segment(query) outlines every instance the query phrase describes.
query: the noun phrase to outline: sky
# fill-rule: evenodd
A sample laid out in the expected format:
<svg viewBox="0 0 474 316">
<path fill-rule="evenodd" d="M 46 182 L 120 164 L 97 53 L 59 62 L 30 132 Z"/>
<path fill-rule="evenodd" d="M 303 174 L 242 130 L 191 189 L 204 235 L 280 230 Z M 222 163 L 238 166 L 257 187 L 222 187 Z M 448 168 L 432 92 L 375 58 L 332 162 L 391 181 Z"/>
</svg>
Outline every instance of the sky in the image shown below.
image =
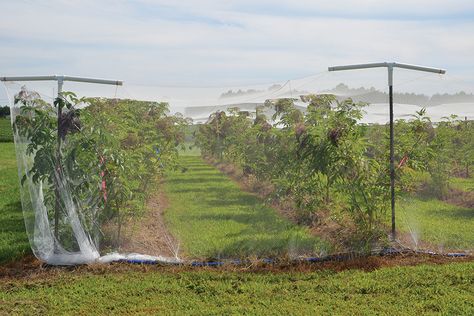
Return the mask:
<svg viewBox="0 0 474 316">
<path fill-rule="evenodd" d="M 359 0 L 355 1 L 285 0 L 281 1 L 259 0 L 200 1 L 142 0 L 85 0 L 77 1 L 55 0 L 40 1 L 26 0 L 0 0 L 0 76 L 61 74 L 125 80 L 125 85 L 145 85 L 194 86 L 269 83 L 308 76 L 322 72 L 330 65 L 386 61 L 395 61 L 446 68 L 450 76 L 461 82 L 474 85 L 474 0 Z M 0 102 L 5 102 L 5 93 L 0 91 Z"/>
</svg>

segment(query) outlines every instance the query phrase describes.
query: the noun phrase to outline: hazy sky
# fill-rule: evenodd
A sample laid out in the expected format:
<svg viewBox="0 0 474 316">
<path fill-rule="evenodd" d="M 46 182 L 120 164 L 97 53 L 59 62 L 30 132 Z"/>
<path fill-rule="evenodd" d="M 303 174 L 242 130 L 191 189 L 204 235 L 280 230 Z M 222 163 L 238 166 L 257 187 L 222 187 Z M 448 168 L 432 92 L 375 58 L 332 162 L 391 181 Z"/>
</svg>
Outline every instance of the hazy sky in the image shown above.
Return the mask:
<svg viewBox="0 0 474 316">
<path fill-rule="evenodd" d="M 380 61 L 396 61 L 448 68 L 449 74 L 474 83 L 474 0 L 374 0 L 342 1 L 296 0 L 275 1 L 265 0 L 195 1 L 139 0 L 131 1 L 87 0 L 77 1 L 55 0 L 40 1 L 26 0 L 0 0 L 0 75 L 29 75 L 62 74 L 122 79 L 131 84 L 193 85 L 268 82 L 300 77 L 317 73 L 334 64 Z M 0 101 L 6 97 L 1 91 Z"/>
</svg>

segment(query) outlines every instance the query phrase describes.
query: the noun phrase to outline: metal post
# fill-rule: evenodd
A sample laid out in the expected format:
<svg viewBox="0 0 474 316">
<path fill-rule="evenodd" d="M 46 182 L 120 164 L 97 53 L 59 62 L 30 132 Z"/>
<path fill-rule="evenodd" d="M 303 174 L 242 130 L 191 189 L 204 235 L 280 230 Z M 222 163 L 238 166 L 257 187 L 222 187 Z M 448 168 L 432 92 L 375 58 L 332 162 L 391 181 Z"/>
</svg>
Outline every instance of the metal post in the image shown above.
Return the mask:
<svg viewBox="0 0 474 316">
<path fill-rule="evenodd" d="M 397 67 L 405 69 L 442 74 L 445 74 L 446 70 L 407 64 L 382 62 L 384 63 L 376 63 L 352 65 L 329 67 L 327 71 L 337 71 L 361 69 L 384 67 L 386 67 L 388 71 L 389 101 L 389 112 L 390 146 L 390 181 L 391 203 L 391 237 L 394 242 L 396 238 L 395 195 L 395 178 L 394 155 L 394 127 L 393 82 L 393 68 Z"/>
<path fill-rule="evenodd" d="M 59 183 L 56 183 L 55 192 L 55 201 L 54 224 L 54 246 L 55 244 L 54 250 L 56 253 L 57 247 L 57 243 L 59 236 L 59 221 L 61 205 L 60 200 Z M 60 127 L 61 123 L 62 109 L 58 103 L 57 116 L 57 144 L 56 161 L 55 172 L 58 173 L 62 172 L 60 162 L 62 158 L 61 149 L 61 138 Z M 59 76 L 57 80 L 58 84 L 58 91 L 57 98 L 61 98 L 62 89 L 63 89 L 64 78 Z M 56 182 L 57 182 L 60 177 L 59 174 L 55 176 Z"/>
<path fill-rule="evenodd" d="M 389 136 L 390 138 L 389 143 L 389 147 L 390 179 L 390 186 L 391 208 L 391 233 L 392 241 L 395 241 L 396 237 L 395 208 L 395 178 L 394 155 L 394 120 L 393 97 L 393 64 L 388 64 L 388 74 L 389 96 Z"/>
</svg>

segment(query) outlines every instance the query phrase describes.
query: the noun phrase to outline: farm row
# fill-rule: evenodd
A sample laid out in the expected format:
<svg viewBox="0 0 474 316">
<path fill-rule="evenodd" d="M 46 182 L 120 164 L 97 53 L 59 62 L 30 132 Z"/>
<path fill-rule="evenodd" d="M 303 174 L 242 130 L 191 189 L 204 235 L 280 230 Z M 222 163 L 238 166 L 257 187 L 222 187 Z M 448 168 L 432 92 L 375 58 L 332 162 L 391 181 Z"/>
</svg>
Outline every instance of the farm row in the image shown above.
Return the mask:
<svg viewBox="0 0 474 316">
<path fill-rule="evenodd" d="M 362 250 L 386 243 L 389 209 L 388 126 L 358 124 L 366 104 L 356 103 L 351 100 L 339 101 L 330 96 L 311 96 L 306 114 L 293 105 L 293 99 L 282 99 L 265 104 L 276 109 L 272 118 L 266 118 L 264 108 L 258 109 L 255 117 L 250 117 L 250 113 L 234 108 L 228 113 L 216 111 L 197 133 L 197 143 L 204 155 L 218 161 L 230 164 L 238 170 L 244 182 L 249 182 L 254 190 L 285 209 L 288 216 L 298 223 L 316 230 L 323 227 L 325 235 L 336 241 L 341 248 Z M 468 232 L 474 230 L 474 192 L 471 187 L 474 182 L 471 170 L 474 164 L 474 121 L 460 121 L 455 117 L 448 117 L 444 121 L 434 124 L 422 109 L 407 120 L 398 120 L 395 125 L 395 145 L 396 189 L 401 243 L 414 247 L 428 248 L 435 251 L 456 250 L 473 250 L 474 236 Z"/>
<path fill-rule="evenodd" d="M 165 103 L 96 99 L 80 100 L 68 92 L 52 106 L 46 104 L 33 93 L 25 91 L 19 101 L 15 128 L 27 146 L 21 156 L 34 155 L 27 168 L 23 170 L 21 187 L 25 197 L 32 193 L 31 187 L 41 189 L 49 224 L 62 249 L 78 251 L 77 233 L 72 227 L 67 205 L 77 204 L 82 227 L 102 253 L 124 249 L 132 252 L 136 234 L 147 235 L 139 230 L 151 211 L 145 202 L 157 191 L 163 191 L 170 202 L 162 212 L 154 235 L 171 236 L 167 241 L 186 258 L 216 258 L 317 256 L 340 251 L 368 251 L 374 247 L 387 245 L 388 203 L 387 140 L 385 126 L 367 126 L 358 124 L 364 105 L 347 100 L 339 102 L 329 96 L 312 96 L 306 114 L 298 110 L 290 98 L 266 103 L 277 111 L 272 118 L 266 118 L 258 108 L 256 118 L 236 108 L 227 113 L 216 111 L 204 125 L 190 127 L 190 122 L 179 115 L 169 115 Z M 452 118 L 435 125 L 420 111 L 409 121 L 398 121 L 396 125 L 398 219 L 400 243 L 437 251 L 454 250 L 472 250 L 474 222 L 472 183 L 473 124 Z M 209 161 L 219 161 L 232 170 L 233 180 L 209 165 Z M 27 221 L 38 209 L 34 203 L 24 203 Z M 196 146 L 207 160 L 186 156 L 196 152 Z M 62 110 L 59 133 L 55 116 L 57 108 Z M 89 103 L 88 107 L 79 110 L 75 104 Z M 189 129 L 194 129 L 194 138 L 189 135 Z M 242 186 L 253 194 L 242 192 Z"/>
</svg>

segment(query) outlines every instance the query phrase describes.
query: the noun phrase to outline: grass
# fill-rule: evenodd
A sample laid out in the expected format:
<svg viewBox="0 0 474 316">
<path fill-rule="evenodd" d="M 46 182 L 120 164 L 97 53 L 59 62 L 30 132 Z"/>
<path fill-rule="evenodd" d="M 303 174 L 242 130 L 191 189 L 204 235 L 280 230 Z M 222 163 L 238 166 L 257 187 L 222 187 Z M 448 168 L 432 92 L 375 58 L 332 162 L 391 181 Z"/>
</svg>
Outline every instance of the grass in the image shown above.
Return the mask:
<svg viewBox="0 0 474 316">
<path fill-rule="evenodd" d="M 179 148 L 179 154 L 185 156 L 200 156 L 201 154 L 200 150 L 196 145 L 195 147 L 194 142 L 190 142 L 186 141 L 183 145 L 184 145 L 184 150 L 183 148 Z"/>
<path fill-rule="evenodd" d="M 474 190 L 474 177 L 471 176 L 470 178 L 454 178 L 451 180 L 451 184 L 454 188 L 468 192 L 473 192 Z"/>
<path fill-rule="evenodd" d="M 25 314 L 29 315 L 60 314 L 176 314 L 181 315 L 238 314 L 322 314 L 358 315 L 373 314 L 401 315 L 432 314 L 474 315 L 474 262 L 443 265 L 421 265 L 413 267 L 384 268 L 370 272 L 355 270 L 336 272 L 329 270 L 313 272 L 237 272 L 203 269 L 183 271 L 131 268 L 116 272 L 103 269 L 88 271 L 59 269 L 27 278 L 0 278 L 0 315 Z M 183 162 L 190 170 L 185 173 L 176 172 L 169 175 L 167 186 L 169 200 L 174 204 L 166 215 L 190 253 L 217 255 L 222 248 L 233 254 L 240 251 L 256 253 L 260 251 L 285 250 L 292 234 L 309 241 L 313 245 L 319 242 L 308 237 L 306 232 L 279 218 L 273 210 L 264 207 L 256 197 L 241 192 L 236 185 L 215 169 L 205 164 L 197 157 L 184 157 Z M 30 252 L 21 212 L 13 143 L 0 143 L 0 262 L 14 260 Z M 446 222 L 446 217 L 438 217 L 439 228 Z"/>
<path fill-rule="evenodd" d="M 432 198 L 423 199 L 414 197 L 406 197 L 399 200 L 399 208 L 398 217 L 399 229 L 405 232 L 412 230 L 415 238 L 420 239 L 427 242 L 437 248 L 432 250 L 472 250 L 474 245 L 474 210 L 470 208 L 466 208 L 454 205 Z"/>
<path fill-rule="evenodd" d="M 12 131 L 10 119 L 4 118 L 0 118 L 0 143 L 3 142 L 13 142 L 13 133 Z"/>
<path fill-rule="evenodd" d="M 179 240 L 187 256 L 195 258 L 214 257 L 212 258 L 229 257 L 234 258 L 244 256 L 270 256 L 300 254 L 317 254 L 328 249 L 328 244 L 318 238 L 310 236 L 309 232 L 304 228 L 296 226 L 277 214 L 275 210 L 267 207 L 255 196 L 242 191 L 239 186 L 215 168 L 203 162 L 200 157 L 185 156 L 181 158 L 182 164 L 189 169 L 185 172 L 178 171 L 169 173 L 166 180 L 165 191 L 169 201 L 169 207 L 165 213 L 165 218 L 171 231 Z"/>
<path fill-rule="evenodd" d="M 17 259 L 30 252 L 30 248 L 25 230 L 19 192 L 19 183 L 14 148 L 14 143 L 0 143 L 0 263 Z"/>
<path fill-rule="evenodd" d="M 216 271 L 205 270 L 173 272 L 156 269 L 149 271 L 132 271 L 116 273 L 69 272 L 63 271 L 49 277 L 13 280 L 0 280 L 0 314 L 26 314 L 30 315 L 63 314 L 95 315 L 100 314 L 147 314 L 200 315 L 260 314 L 290 315 L 294 314 L 311 315 L 419 315 L 424 314 L 463 315 L 474 315 L 474 262 L 439 265 L 421 265 L 413 267 L 397 267 L 365 272 L 358 270 L 347 270 L 343 272 L 324 271 L 300 273 L 267 273 Z"/>
<path fill-rule="evenodd" d="M 413 246 L 419 241 L 423 241 L 425 246 L 428 245 L 432 250 L 439 251 L 462 250 L 473 250 L 474 244 L 474 209 L 455 205 L 439 200 L 428 194 L 404 195 L 398 199 L 398 227 L 401 231 L 409 234 Z M 455 189 L 470 192 L 474 191 L 474 178 L 456 178 L 452 177 L 449 184 Z M 420 183 L 431 181 L 428 174 L 417 173 L 416 180 Z"/>
</svg>

